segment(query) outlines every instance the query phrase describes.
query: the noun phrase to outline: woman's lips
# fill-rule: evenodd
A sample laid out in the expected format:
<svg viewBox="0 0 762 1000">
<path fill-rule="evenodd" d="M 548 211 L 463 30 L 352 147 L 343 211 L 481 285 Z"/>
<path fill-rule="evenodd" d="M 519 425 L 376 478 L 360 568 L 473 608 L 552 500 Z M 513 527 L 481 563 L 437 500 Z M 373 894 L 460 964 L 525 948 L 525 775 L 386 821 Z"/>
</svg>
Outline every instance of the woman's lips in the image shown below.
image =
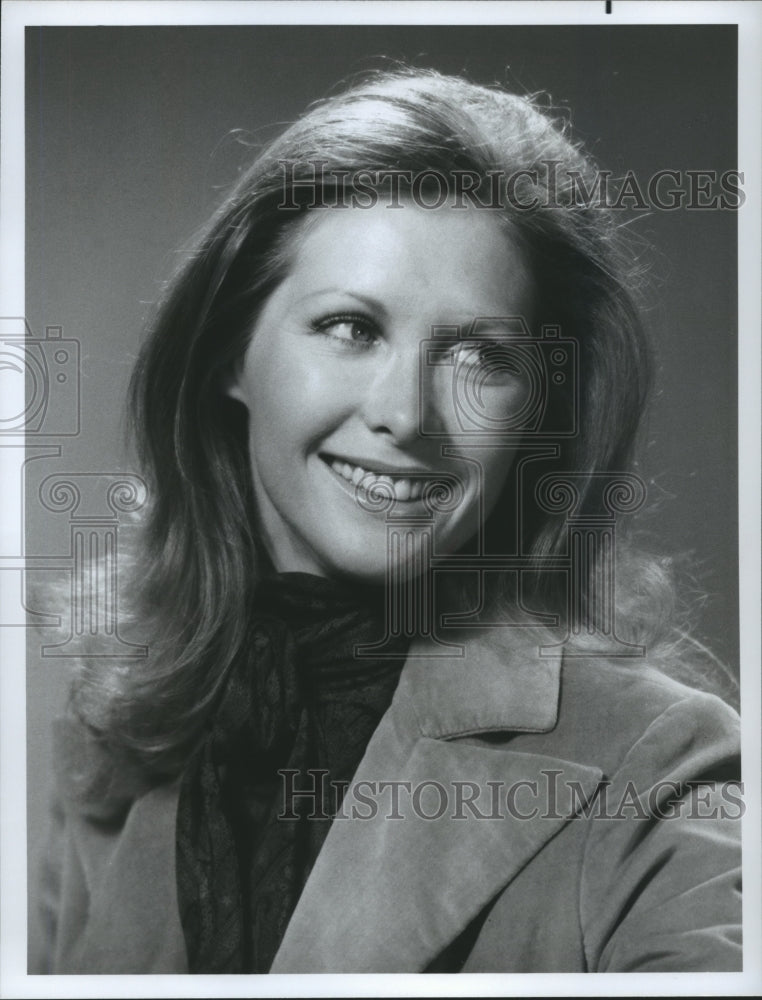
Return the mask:
<svg viewBox="0 0 762 1000">
<path fill-rule="evenodd" d="M 395 500 L 401 502 L 415 502 L 419 500 L 426 489 L 435 484 L 442 482 L 442 476 L 438 477 L 430 473 L 403 471 L 397 473 L 383 472 L 375 472 L 361 465 L 330 455 L 321 455 L 322 460 L 340 477 L 349 485 L 366 493 L 372 498 L 375 492 L 378 496 L 394 496 Z"/>
</svg>

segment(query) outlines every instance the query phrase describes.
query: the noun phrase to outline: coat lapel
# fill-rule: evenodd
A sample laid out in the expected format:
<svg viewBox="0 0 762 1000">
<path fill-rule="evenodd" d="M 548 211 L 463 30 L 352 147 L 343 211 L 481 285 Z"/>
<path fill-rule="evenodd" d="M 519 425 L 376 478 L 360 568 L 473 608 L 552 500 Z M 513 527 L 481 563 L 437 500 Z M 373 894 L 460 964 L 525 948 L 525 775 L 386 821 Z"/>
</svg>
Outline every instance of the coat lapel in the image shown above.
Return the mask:
<svg viewBox="0 0 762 1000">
<path fill-rule="evenodd" d="M 313 972 L 414 972 L 424 970 L 593 794 L 602 774 L 596 769 L 541 755 L 516 752 L 482 739 L 486 734 L 552 730 L 557 718 L 560 662 L 539 659 L 528 643 L 508 651 L 494 636 L 468 642 L 464 658 L 409 656 L 392 705 L 374 734 L 304 889 L 272 967 L 272 973 Z M 569 782 L 575 782 L 575 803 L 570 800 Z"/>
</svg>

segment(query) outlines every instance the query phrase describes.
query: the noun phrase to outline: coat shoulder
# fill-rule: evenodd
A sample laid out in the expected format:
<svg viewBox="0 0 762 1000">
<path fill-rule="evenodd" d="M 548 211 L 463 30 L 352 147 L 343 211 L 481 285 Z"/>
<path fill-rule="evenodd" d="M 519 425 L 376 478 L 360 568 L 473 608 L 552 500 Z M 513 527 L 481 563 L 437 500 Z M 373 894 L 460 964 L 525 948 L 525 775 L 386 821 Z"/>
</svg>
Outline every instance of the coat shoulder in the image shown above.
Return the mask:
<svg viewBox="0 0 762 1000">
<path fill-rule="evenodd" d="M 101 733 L 89 726 L 70 708 L 55 720 L 53 726 L 54 763 L 57 794 L 64 812 L 75 812 L 86 819 L 101 823 L 118 824 L 124 821 L 132 805 L 155 785 L 146 774 L 127 754 L 112 747 Z"/>
<path fill-rule="evenodd" d="M 736 712 L 717 695 L 691 687 L 669 676 L 647 659 L 617 659 L 592 657 L 568 658 L 562 661 L 557 721 L 553 729 L 545 738 L 559 757 L 602 769 L 605 774 L 614 775 L 637 747 L 651 746 L 654 755 L 664 754 L 665 759 L 700 745 L 726 767 L 728 761 L 737 760 L 740 750 L 740 720 Z"/>
<path fill-rule="evenodd" d="M 570 657 L 562 662 L 557 719 L 550 731 L 511 733 L 507 748 L 525 753 L 556 757 L 560 769 L 564 762 L 598 768 L 603 776 L 596 794 L 507 889 L 488 926 L 479 961 L 510 939 L 509 916 L 528 899 L 537 900 L 534 929 L 515 961 L 524 962 L 523 952 L 532 955 L 532 971 L 555 968 L 554 960 L 579 970 L 602 972 L 732 971 L 741 968 L 740 820 L 744 812 L 740 774 L 740 719 L 720 697 L 678 682 L 647 661 Z M 558 941 L 568 944 L 558 953 Z"/>
</svg>

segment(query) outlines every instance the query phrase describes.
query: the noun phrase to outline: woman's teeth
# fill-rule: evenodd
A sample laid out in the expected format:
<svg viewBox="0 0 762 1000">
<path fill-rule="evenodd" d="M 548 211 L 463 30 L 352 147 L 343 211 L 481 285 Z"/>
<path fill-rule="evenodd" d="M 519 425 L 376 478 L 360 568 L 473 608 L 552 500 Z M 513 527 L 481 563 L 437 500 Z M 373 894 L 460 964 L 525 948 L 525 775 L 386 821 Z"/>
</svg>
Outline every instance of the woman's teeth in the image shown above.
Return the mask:
<svg viewBox="0 0 762 1000">
<path fill-rule="evenodd" d="M 370 493 L 374 486 L 380 486 L 385 490 L 392 490 L 397 501 L 414 501 L 420 499 L 425 483 L 419 479 L 414 480 L 405 477 L 376 474 L 358 466 L 354 466 L 334 458 L 330 463 L 332 469 L 348 482 L 356 486 L 360 485 L 363 490 Z"/>
</svg>

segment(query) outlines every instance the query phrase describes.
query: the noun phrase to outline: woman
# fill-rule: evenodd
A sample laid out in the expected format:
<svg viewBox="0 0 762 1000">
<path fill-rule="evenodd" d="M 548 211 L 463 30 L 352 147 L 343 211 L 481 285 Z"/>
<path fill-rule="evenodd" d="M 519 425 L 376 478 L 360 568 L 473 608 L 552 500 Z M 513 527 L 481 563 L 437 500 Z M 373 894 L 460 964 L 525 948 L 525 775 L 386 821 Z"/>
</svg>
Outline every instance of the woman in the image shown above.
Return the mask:
<svg viewBox="0 0 762 1000">
<path fill-rule="evenodd" d="M 595 187 L 595 168 L 552 121 L 524 99 L 429 72 L 384 73 L 318 105 L 262 152 L 210 222 L 170 286 L 134 374 L 131 399 L 139 449 L 153 498 L 133 570 L 134 614 L 151 639 L 151 656 L 139 667 L 84 660 L 58 734 L 59 800 L 44 901 L 50 941 L 41 966 L 60 972 L 659 971 L 739 969 L 737 718 L 721 700 L 666 676 L 695 665 L 673 639 L 666 600 L 670 587 L 661 565 L 615 545 L 614 515 L 641 503 L 640 482 L 627 471 L 649 384 L 649 355 L 629 289 L 632 278 L 617 227 L 606 209 L 579 196 Z"/>
</svg>

